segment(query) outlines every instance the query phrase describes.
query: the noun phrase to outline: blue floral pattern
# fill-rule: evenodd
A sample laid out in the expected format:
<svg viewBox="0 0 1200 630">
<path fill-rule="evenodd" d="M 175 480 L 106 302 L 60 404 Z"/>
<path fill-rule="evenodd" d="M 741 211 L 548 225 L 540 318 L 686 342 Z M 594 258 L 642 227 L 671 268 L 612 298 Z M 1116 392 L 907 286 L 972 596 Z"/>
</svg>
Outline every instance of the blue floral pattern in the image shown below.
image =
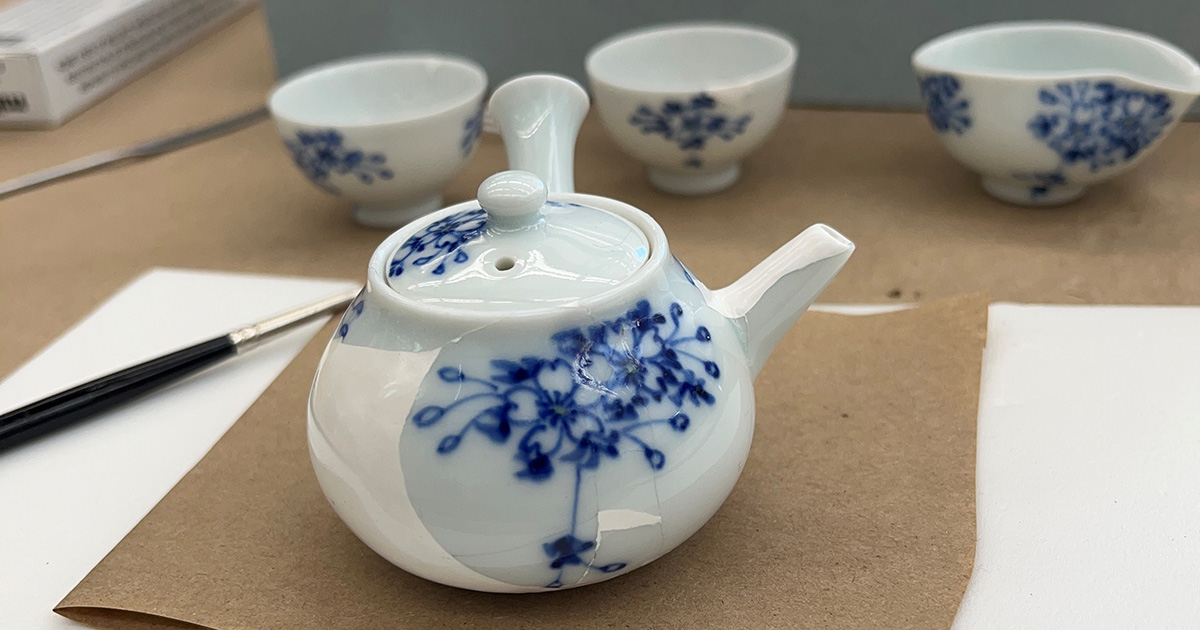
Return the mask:
<svg viewBox="0 0 1200 630">
<path fill-rule="evenodd" d="M 463 245 L 483 234 L 486 227 L 486 212 L 479 208 L 459 212 L 438 220 L 423 228 L 404 242 L 394 255 L 389 266 L 388 277 L 396 277 L 402 275 L 407 265 L 422 266 L 437 262 L 431 273 L 435 275 L 444 274 L 447 263 L 456 264 L 466 263 L 469 259 L 467 252 L 461 249 Z"/>
<path fill-rule="evenodd" d="M 1059 154 L 1064 165 L 1086 164 L 1092 172 L 1131 159 L 1157 139 L 1173 120 L 1170 115 L 1171 101 L 1165 92 L 1151 93 L 1121 88 L 1108 81 L 1094 82 L 1082 80 L 1062 83 L 1038 91 L 1038 100 L 1044 107 L 1028 124 L 1029 132 Z"/>
<path fill-rule="evenodd" d="M 394 176 L 393 171 L 386 165 L 387 159 L 383 153 L 365 151 L 345 144 L 342 134 L 332 129 L 311 131 L 297 131 L 295 138 L 285 141 L 285 145 L 290 152 L 294 162 L 309 179 L 326 191 L 336 194 L 341 191 L 329 181 L 332 174 L 355 176 L 363 184 L 372 184 L 377 180 L 391 180 Z"/>
<path fill-rule="evenodd" d="M 335 334 L 336 337 L 344 340 L 349 332 L 351 324 L 361 316 L 365 308 L 365 299 L 361 293 L 349 307 L 343 317 Z"/>
<path fill-rule="evenodd" d="M 928 75 L 921 78 L 919 86 L 926 113 L 933 128 L 940 133 L 953 133 L 961 136 L 972 124 L 969 101 L 960 95 L 961 85 L 958 79 L 954 75 L 942 73 Z"/>
<path fill-rule="evenodd" d="M 1031 201 L 1035 201 L 1044 198 L 1055 188 L 1067 185 L 1065 177 L 1060 172 L 1046 172 L 1038 173 L 1018 174 L 1014 176 L 1017 180 L 1029 183 L 1029 196 Z"/>
<path fill-rule="evenodd" d="M 729 141 L 744 133 L 751 120 L 751 115 L 733 116 L 718 112 L 716 100 L 707 93 L 702 92 L 684 100 L 667 99 L 656 109 L 646 105 L 640 105 L 628 121 L 647 135 L 660 135 L 666 140 L 677 144 L 681 150 L 687 152 L 684 162 L 686 167 L 698 168 L 704 166 L 699 154 L 712 138 Z"/>
<path fill-rule="evenodd" d="M 1030 200 L 1036 200 L 1046 196 L 1053 188 L 1068 185 L 1065 168 L 1082 164 L 1094 173 L 1106 167 L 1131 160 L 1161 136 L 1174 119 L 1170 114 L 1172 102 L 1165 92 L 1152 93 L 1119 87 L 1110 81 L 1080 80 L 1060 83 L 1039 90 L 1038 99 L 1043 108 L 1027 123 L 1030 133 L 1058 154 L 1060 162 L 1056 171 L 1013 174 L 1017 180 L 1030 182 Z"/>
<path fill-rule="evenodd" d="M 460 147 L 463 157 L 468 156 L 474 148 L 482 133 L 484 109 L 481 105 L 472 116 L 465 121 L 463 135 L 460 143 Z"/>
<path fill-rule="evenodd" d="M 588 206 L 572 202 L 564 202 L 552 200 L 545 201 L 546 206 L 556 207 L 561 208 L 566 207 L 570 207 L 587 208 Z"/>
<path fill-rule="evenodd" d="M 444 405 L 429 405 L 415 412 L 410 419 L 417 427 L 428 428 L 454 419 L 456 427 L 438 441 L 437 453 L 450 455 L 473 434 L 499 445 L 513 445 L 516 478 L 532 483 L 545 482 L 565 467 L 574 477 L 574 492 L 567 533 L 542 546 L 554 576 L 547 587 L 561 587 L 564 567 L 584 564 L 607 574 L 625 568 L 624 562 L 597 566 L 584 559 L 595 547 L 595 541 L 581 538 L 578 529 L 579 491 L 583 474 L 596 471 L 607 461 L 622 457 L 622 445 L 640 454 L 651 472 L 663 469 L 668 455 L 647 441 L 647 428 L 661 426 L 684 433 L 692 422 L 685 409 L 713 405 L 716 401 L 708 382 L 720 379 L 720 369 L 702 348 L 712 343 L 708 328 L 685 324 L 683 307 L 673 302 L 664 313 L 654 310 L 645 299 L 621 316 L 589 327 L 564 330 L 552 335 L 553 355 L 491 360 L 491 374 L 475 375 L 453 366 L 439 368 L 436 378 L 450 386 L 445 392 L 456 399 Z"/>
</svg>

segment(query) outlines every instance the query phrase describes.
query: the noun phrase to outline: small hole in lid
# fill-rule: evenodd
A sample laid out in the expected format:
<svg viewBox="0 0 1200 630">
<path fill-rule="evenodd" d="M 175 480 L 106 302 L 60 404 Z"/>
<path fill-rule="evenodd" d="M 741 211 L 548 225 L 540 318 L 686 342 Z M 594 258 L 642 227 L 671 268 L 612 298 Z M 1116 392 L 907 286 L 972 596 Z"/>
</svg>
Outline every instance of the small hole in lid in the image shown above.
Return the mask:
<svg viewBox="0 0 1200 630">
<path fill-rule="evenodd" d="M 515 265 L 515 259 L 506 256 L 499 259 L 495 262 L 495 268 L 500 271 L 506 271 L 512 269 Z"/>
</svg>

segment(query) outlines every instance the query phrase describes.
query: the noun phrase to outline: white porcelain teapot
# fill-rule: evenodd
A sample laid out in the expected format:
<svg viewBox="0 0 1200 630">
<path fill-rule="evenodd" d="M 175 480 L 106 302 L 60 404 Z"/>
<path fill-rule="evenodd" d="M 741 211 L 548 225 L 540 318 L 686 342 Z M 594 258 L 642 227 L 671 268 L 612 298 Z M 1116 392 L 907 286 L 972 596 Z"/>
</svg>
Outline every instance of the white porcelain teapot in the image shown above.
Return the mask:
<svg viewBox="0 0 1200 630">
<path fill-rule="evenodd" d="M 410 573 L 449 585 L 492 592 L 533 592 L 597 583 L 645 565 L 682 543 L 710 518 L 732 490 L 747 457 L 754 421 L 753 379 L 780 338 L 846 262 L 855 246 L 822 224 L 805 230 L 728 288 L 710 291 L 671 254 L 663 230 L 649 215 L 620 201 L 573 192 L 572 163 L 575 138 L 589 103 L 579 84 L 553 75 L 528 75 L 502 85 L 489 102 L 514 168 L 485 180 L 477 199 L 443 209 L 390 235 L 371 257 L 366 288 L 345 315 L 322 360 L 310 397 L 308 432 L 312 459 L 321 486 L 339 516 L 372 549 Z"/>
</svg>

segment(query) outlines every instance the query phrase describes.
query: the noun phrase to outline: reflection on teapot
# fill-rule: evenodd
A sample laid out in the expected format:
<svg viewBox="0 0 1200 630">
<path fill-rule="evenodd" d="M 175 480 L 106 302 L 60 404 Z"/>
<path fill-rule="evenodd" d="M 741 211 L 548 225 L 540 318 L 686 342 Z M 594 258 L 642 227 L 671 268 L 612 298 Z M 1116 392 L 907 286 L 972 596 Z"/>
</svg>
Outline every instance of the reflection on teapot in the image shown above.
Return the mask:
<svg viewBox="0 0 1200 630">
<path fill-rule="evenodd" d="M 446 208 L 389 236 L 371 257 L 366 289 L 346 313 L 322 360 L 311 394 L 308 425 L 311 454 L 320 484 L 337 513 L 368 546 L 407 571 L 445 584 L 484 591 L 529 592 L 594 583 L 642 567 L 682 543 L 712 516 L 730 492 L 746 460 L 753 430 L 753 379 L 778 341 L 850 257 L 854 245 L 827 226 L 810 227 L 729 287 L 711 291 L 671 254 L 662 229 L 648 214 L 619 201 L 573 192 L 571 163 L 575 137 L 588 105 L 585 91 L 569 79 L 530 74 L 498 88 L 490 106 L 504 137 L 511 167 L 482 183 L 478 199 Z"/>
</svg>

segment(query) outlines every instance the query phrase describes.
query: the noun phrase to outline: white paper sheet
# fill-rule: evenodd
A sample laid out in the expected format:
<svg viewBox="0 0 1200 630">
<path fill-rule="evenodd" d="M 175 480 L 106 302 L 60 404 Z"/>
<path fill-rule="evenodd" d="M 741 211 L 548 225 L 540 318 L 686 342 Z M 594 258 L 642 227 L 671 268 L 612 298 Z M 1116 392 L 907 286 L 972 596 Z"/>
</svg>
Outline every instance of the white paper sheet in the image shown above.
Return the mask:
<svg viewBox="0 0 1200 630">
<path fill-rule="evenodd" d="M 978 424 L 977 504 L 978 540 L 974 572 L 954 625 L 955 630 L 1013 629 L 1030 630 L 1159 630 L 1200 628 L 1200 308 L 1025 306 L 996 304 L 991 307 Z"/>
<path fill-rule="evenodd" d="M 83 627 L 50 611 L 201 458 L 298 353 L 322 324 L 317 322 L 133 404 L 0 454 L 0 630 L 76 630 Z M 0 384 L 0 410 L 10 409 L 99 375 L 224 333 L 237 327 L 352 288 L 349 282 L 159 269 L 138 278 Z M 304 422 L 304 408 L 296 410 L 296 422 Z"/>
</svg>

